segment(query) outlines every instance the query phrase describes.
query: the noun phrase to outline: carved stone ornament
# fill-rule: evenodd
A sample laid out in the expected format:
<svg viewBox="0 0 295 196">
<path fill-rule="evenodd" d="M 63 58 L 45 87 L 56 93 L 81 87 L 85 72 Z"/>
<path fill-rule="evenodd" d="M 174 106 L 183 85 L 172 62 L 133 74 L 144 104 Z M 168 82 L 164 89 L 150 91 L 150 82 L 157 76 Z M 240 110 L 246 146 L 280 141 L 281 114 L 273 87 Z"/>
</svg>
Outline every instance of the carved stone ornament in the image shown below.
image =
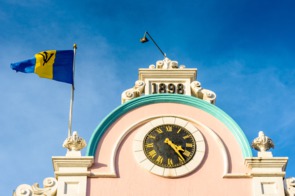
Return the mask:
<svg viewBox="0 0 295 196">
<path fill-rule="evenodd" d="M 156 62 L 156 66 L 154 65 L 150 65 L 149 68 L 152 69 L 177 69 L 179 68 L 182 69 L 186 67 L 184 65 L 178 66 L 178 62 L 177 61 L 173 61 L 166 57 L 165 56 L 164 60 L 160 60 Z"/>
<path fill-rule="evenodd" d="M 85 147 L 86 145 L 86 143 L 84 139 L 78 136 L 78 134 L 75 130 L 72 135 L 73 136 L 69 136 L 65 141 L 64 140 L 63 147 L 68 149 L 70 151 L 79 151 Z"/>
<path fill-rule="evenodd" d="M 215 104 L 216 100 L 216 94 L 214 92 L 207 89 L 203 89 L 201 86 L 201 83 L 197 81 L 193 81 L 190 86 L 191 86 L 191 89 L 192 95 L 200 99 L 204 99 L 203 100 L 208 102 L 212 104 Z"/>
<path fill-rule="evenodd" d="M 43 180 L 43 184 L 44 188 L 40 188 L 38 183 L 36 183 L 31 186 L 27 184 L 25 184 L 19 185 L 14 193 L 14 196 L 55 196 L 57 191 L 57 181 L 56 179 L 52 177 L 48 177 Z"/>
<path fill-rule="evenodd" d="M 291 196 L 295 195 L 295 178 L 293 177 L 285 179 L 285 189 L 287 194 L 285 195 Z"/>
<path fill-rule="evenodd" d="M 264 132 L 263 131 L 259 131 L 258 137 L 253 140 L 252 144 L 252 148 L 253 148 L 258 151 L 261 152 L 265 152 L 269 150 L 270 148 L 274 148 L 274 144 L 272 140 L 269 137 L 265 136 Z"/>
<path fill-rule="evenodd" d="M 141 80 L 137 80 L 135 83 L 135 86 L 132 88 L 128 89 L 123 92 L 121 98 L 122 96 L 122 103 L 124 103 L 129 100 L 133 99 L 137 97 L 140 97 L 143 92 L 144 92 L 145 82 Z"/>
</svg>

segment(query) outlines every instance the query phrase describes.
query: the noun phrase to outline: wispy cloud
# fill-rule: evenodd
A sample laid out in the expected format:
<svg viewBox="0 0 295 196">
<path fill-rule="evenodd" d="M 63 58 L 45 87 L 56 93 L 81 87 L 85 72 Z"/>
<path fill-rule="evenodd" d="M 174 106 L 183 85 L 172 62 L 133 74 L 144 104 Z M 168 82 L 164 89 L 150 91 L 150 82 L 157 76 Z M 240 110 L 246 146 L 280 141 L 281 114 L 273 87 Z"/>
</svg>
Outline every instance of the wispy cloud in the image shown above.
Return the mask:
<svg viewBox="0 0 295 196">
<path fill-rule="evenodd" d="M 0 155 L 6 159 L 4 167 L 9 169 L 3 173 L 3 179 L 9 179 L 0 183 L 3 195 L 10 195 L 12 190 L 19 184 L 41 182 L 45 177 L 53 175 L 51 160 L 51 155 L 64 155 L 66 151 L 61 145 L 67 134 L 70 92 L 70 85 L 39 78 L 35 75 L 16 73 L 9 68 L 9 63 L 29 58 L 41 50 L 52 49 L 71 49 L 74 42 L 78 44 L 76 63 L 76 87 L 74 104 L 73 127 L 83 137 L 88 140 L 91 136 L 93 130 L 106 115 L 119 105 L 122 91 L 132 87 L 137 79 L 137 69 L 147 67 L 163 57 L 152 43 L 141 46 L 138 40 L 148 29 L 169 57 L 190 68 L 198 67 L 198 79 L 203 87 L 217 92 L 217 105 L 231 116 L 241 127 L 250 141 L 257 136 L 258 131 L 262 130 L 276 142 L 275 155 L 294 157 L 295 101 L 294 36 L 295 28 L 290 21 L 294 16 L 293 5 L 291 1 L 284 3 L 273 1 L 231 1 L 221 2 L 217 1 L 159 2 L 154 1 L 134 3 L 133 1 L 76 1 L 68 2 L 52 0 L 32 0 L 26 1 L 6 0 L 1 2 L 0 11 L 1 30 L 0 45 L 1 56 L 0 61 L 0 128 L 3 138 L 9 138 L 2 141 Z M 295 170 L 290 161 L 287 172 L 295 176 Z M 9 178 L 12 174 L 20 176 L 17 180 Z"/>
</svg>

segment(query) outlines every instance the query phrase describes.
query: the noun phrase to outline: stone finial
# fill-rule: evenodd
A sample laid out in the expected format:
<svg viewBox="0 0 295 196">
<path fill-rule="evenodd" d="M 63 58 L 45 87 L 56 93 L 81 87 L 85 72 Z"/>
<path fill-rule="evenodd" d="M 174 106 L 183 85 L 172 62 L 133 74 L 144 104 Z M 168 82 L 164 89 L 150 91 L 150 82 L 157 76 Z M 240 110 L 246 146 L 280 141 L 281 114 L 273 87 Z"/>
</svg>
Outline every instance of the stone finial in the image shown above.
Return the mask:
<svg viewBox="0 0 295 196">
<path fill-rule="evenodd" d="M 269 150 L 270 148 L 274 148 L 274 144 L 272 140 L 269 137 L 265 136 L 264 132 L 263 131 L 259 131 L 258 137 L 253 140 L 252 144 L 252 148 L 253 148 L 258 151 L 261 152 L 265 152 Z"/>
<path fill-rule="evenodd" d="M 64 140 L 63 147 L 66 148 L 70 151 L 79 151 L 85 147 L 86 145 L 86 143 L 84 139 L 78 136 L 78 135 L 77 131 L 74 131 L 71 137 L 70 135 L 65 141 Z"/>
</svg>

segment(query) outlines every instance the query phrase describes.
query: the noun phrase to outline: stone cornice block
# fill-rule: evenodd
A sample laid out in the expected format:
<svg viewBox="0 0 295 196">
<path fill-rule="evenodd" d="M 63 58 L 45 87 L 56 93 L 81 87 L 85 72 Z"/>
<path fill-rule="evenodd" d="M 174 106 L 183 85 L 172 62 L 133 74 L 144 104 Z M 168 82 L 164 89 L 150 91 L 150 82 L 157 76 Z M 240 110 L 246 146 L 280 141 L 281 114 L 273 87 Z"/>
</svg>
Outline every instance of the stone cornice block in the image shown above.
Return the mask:
<svg viewBox="0 0 295 196">
<path fill-rule="evenodd" d="M 174 78 L 172 79 L 183 78 L 191 80 L 189 81 L 191 82 L 195 80 L 196 80 L 197 74 L 197 69 L 186 69 L 188 68 L 182 69 L 160 69 L 147 69 L 141 68 L 143 69 L 139 69 L 139 80 L 140 80 L 144 81 L 145 79 L 156 78 Z"/>
<path fill-rule="evenodd" d="M 55 173 L 56 172 L 60 172 L 62 171 L 63 173 L 68 172 L 76 172 L 74 173 L 81 172 L 85 172 L 92 165 L 94 161 L 94 157 L 93 156 L 79 157 L 67 157 L 61 156 L 63 157 L 52 157 L 52 160 Z"/>
<path fill-rule="evenodd" d="M 287 165 L 288 159 L 287 157 L 281 157 L 265 158 L 257 157 L 254 157 L 250 158 L 246 158 L 245 160 L 245 164 L 248 168 L 252 170 L 251 172 L 251 176 L 263 177 L 264 176 L 281 176 L 281 177 L 285 176 L 285 170 Z"/>
</svg>

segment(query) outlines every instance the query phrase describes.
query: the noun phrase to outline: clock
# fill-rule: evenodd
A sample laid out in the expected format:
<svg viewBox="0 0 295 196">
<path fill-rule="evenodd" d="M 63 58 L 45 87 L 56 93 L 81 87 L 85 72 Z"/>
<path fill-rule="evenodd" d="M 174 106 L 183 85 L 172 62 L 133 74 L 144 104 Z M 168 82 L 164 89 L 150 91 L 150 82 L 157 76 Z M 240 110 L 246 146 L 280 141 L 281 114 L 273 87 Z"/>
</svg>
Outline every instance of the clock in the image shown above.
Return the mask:
<svg viewBox="0 0 295 196">
<path fill-rule="evenodd" d="M 180 166 L 184 165 L 190 161 L 193 157 L 195 153 L 196 147 L 196 143 L 193 135 L 185 128 L 181 126 L 173 124 L 163 124 L 152 129 L 148 132 L 144 138 L 143 143 L 143 149 L 146 156 L 152 163 L 161 167 L 166 168 L 176 168 Z"/>
<path fill-rule="evenodd" d="M 149 121 L 138 129 L 133 142 L 133 151 L 138 164 L 142 166 L 145 169 L 154 174 L 165 177 L 180 177 L 190 173 L 198 167 L 202 161 L 205 153 L 205 144 L 204 139 L 200 131 L 190 122 L 184 119 L 177 117 L 170 117 L 160 117 Z"/>
</svg>

